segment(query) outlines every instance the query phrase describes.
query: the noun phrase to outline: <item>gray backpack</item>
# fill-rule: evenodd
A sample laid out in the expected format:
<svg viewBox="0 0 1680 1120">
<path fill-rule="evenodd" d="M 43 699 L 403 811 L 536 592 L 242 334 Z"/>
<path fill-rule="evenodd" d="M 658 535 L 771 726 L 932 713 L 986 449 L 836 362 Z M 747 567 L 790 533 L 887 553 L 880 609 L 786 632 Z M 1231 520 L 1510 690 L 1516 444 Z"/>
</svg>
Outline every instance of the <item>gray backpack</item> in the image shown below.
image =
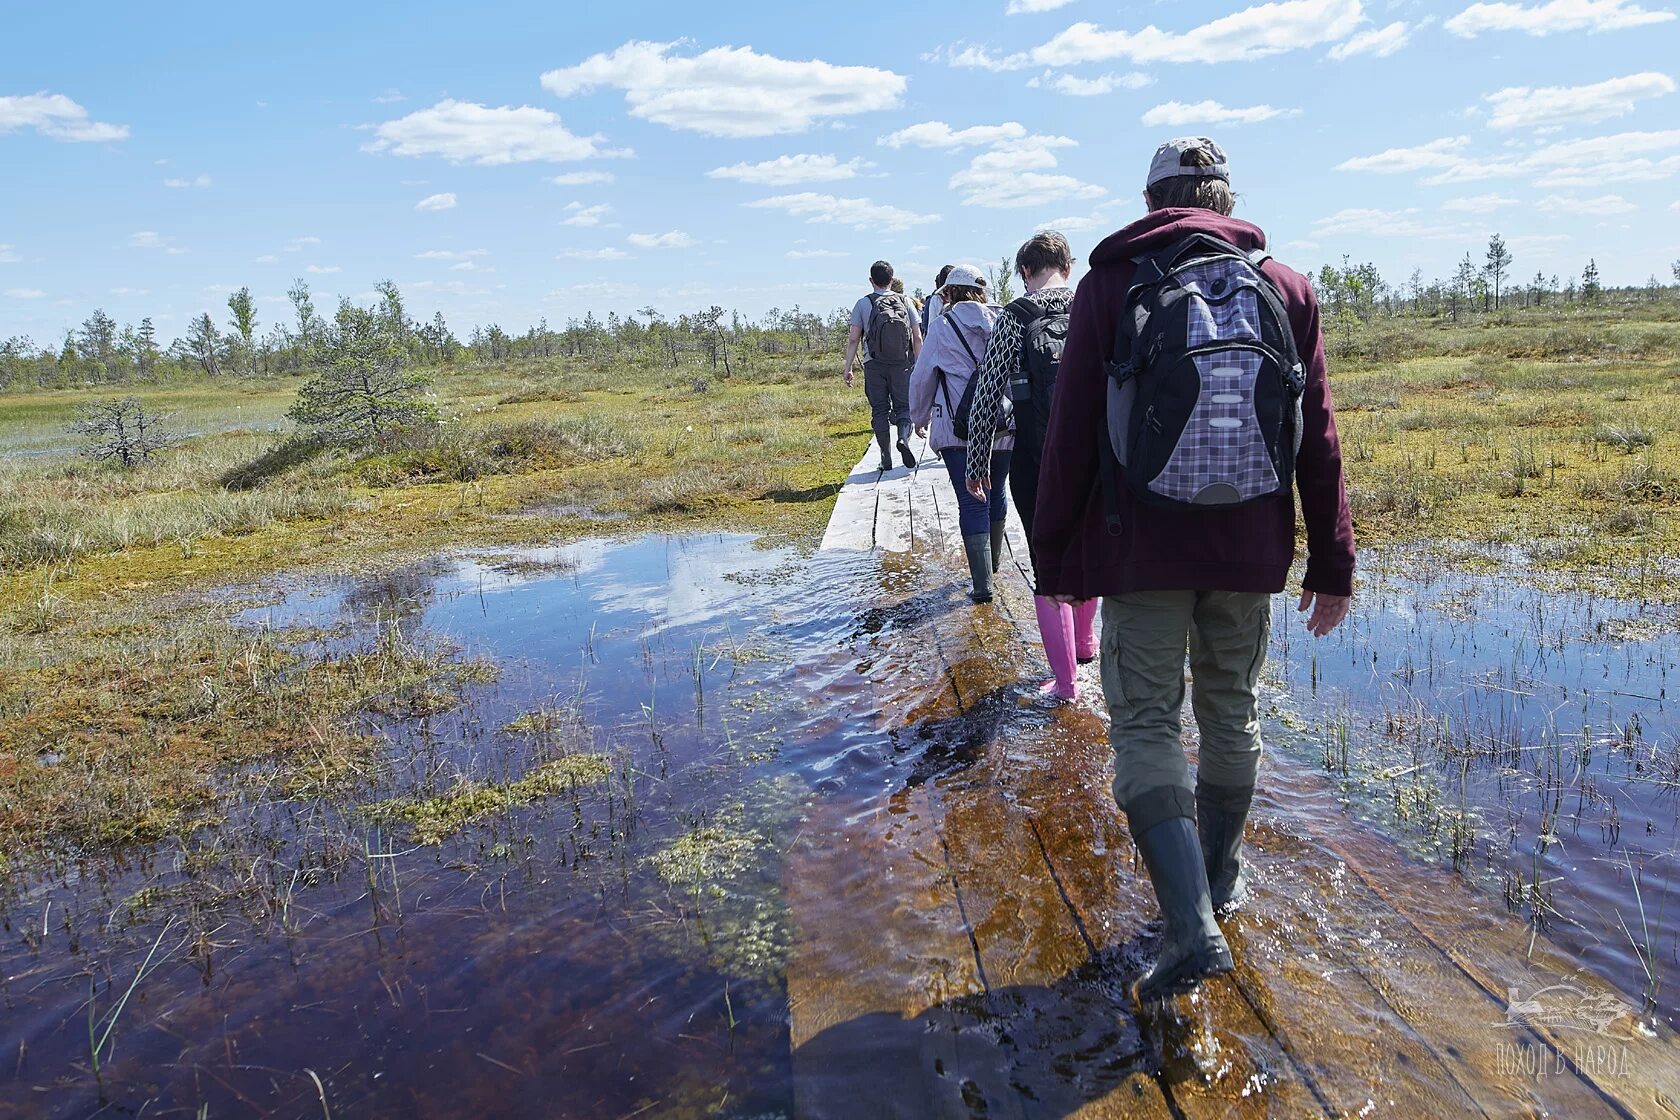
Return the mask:
<svg viewBox="0 0 1680 1120">
<path fill-rule="evenodd" d="M 1209 234 L 1190 234 L 1162 253 L 1138 258 L 1134 280 L 1125 300 L 1108 369 L 1108 438 L 1125 484 L 1139 499 L 1156 506 L 1183 509 L 1227 508 L 1290 493 L 1302 433 L 1301 400 L 1305 380 L 1288 317 L 1276 288 L 1260 269 L 1268 253 L 1247 253 Z"/>
<path fill-rule="evenodd" d="M 889 292 L 869 294 L 871 309 L 865 332 L 865 337 L 870 360 L 902 363 L 912 361 L 911 316 L 909 305 L 905 297 Z"/>
</svg>

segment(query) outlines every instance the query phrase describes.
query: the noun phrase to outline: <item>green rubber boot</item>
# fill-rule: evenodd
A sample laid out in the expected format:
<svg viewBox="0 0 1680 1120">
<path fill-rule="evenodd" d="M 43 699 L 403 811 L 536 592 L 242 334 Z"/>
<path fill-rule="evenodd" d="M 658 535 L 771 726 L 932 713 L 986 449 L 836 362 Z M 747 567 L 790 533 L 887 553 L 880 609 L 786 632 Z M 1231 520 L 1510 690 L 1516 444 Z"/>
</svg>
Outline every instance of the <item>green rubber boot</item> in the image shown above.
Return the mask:
<svg viewBox="0 0 1680 1120">
<path fill-rule="evenodd" d="M 990 546 L 991 569 L 994 574 L 999 570 L 1007 531 L 1007 523 L 1002 521 L 997 521 L 990 524 Z"/>
<path fill-rule="evenodd" d="M 1253 796 L 1253 786 L 1221 786 L 1197 782 L 1196 801 L 1198 833 L 1204 855 L 1212 905 L 1215 913 L 1222 916 L 1237 910 L 1247 898 L 1248 884 L 1243 872 L 1241 853 L 1244 829 Z"/>
<path fill-rule="evenodd" d="M 965 552 L 973 583 L 970 598 L 976 603 L 987 603 L 993 600 L 992 568 L 990 561 L 990 542 L 987 534 L 976 534 L 963 537 Z"/>
<path fill-rule="evenodd" d="M 1159 822 L 1134 839 L 1141 852 L 1161 909 L 1164 927 L 1158 958 L 1134 985 L 1131 993 L 1140 1006 L 1192 990 L 1204 979 L 1232 971 L 1232 954 L 1214 918 L 1201 848 L 1194 823 L 1188 817 L 1175 816 Z"/>
</svg>

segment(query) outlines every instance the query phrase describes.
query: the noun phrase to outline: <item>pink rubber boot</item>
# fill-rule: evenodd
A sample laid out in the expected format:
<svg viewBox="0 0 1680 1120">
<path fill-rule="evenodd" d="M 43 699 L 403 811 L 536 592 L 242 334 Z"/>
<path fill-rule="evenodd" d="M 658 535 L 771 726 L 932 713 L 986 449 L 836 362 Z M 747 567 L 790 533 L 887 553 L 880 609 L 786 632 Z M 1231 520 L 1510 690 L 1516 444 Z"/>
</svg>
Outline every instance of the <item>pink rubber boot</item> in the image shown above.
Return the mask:
<svg viewBox="0 0 1680 1120">
<path fill-rule="evenodd" d="M 1047 659 L 1054 674 L 1054 679 L 1046 683 L 1041 690 L 1062 699 L 1072 700 L 1077 698 L 1077 683 L 1074 673 L 1074 608 L 1046 597 L 1035 596 L 1035 608 Z"/>
<path fill-rule="evenodd" d="M 1083 665 L 1094 660 L 1098 653 L 1094 629 L 1094 620 L 1100 605 L 1100 600 L 1096 598 L 1081 601 L 1073 607 L 1073 638 L 1077 662 Z"/>
</svg>

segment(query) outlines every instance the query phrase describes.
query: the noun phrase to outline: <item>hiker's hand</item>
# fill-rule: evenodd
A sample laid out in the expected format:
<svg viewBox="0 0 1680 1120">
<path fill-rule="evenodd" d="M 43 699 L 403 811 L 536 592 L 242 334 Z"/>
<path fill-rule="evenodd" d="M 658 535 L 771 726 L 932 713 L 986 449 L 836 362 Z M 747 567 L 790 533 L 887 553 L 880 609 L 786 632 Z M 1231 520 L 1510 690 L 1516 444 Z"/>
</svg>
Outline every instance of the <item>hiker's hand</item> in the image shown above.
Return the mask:
<svg viewBox="0 0 1680 1120">
<path fill-rule="evenodd" d="M 1327 636 L 1347 616 L 1351 603 L 1351 597 L 1323 594 L 1303 589 L 1298 608 L 1298 612 L 1304 612 L 1311 608 L 1311 613 L 1306 620 L 1306 629 L 1316 637 Z"/>
<path fill-rule="evenodd" d="M 914 429 L 915 433 L 918 437 L 925 438 L 928 436 L 928 425 L 919 425 Z"/>
<path fill-rule="evenodd" d="M 967 490 L 970 495 L 979 500 L 985 500 L 990 487 L 990 480 L 989 475 L 978 479 L 971 478 L 967 480 Z"/>
<path fill-rule="evenodd" d="M 1082 600 L 1077 596 L 1066 594 L 1058 594 L 1049 597 L 1056 603 L 1072 606 L 1077 606 Z"/>
<path fill-rule="evenodd" d="M 854 385 L 854 374 L 852 369 L 848 368 L 844 371 L 844 383 L 849 388 Z"/>
</svg>

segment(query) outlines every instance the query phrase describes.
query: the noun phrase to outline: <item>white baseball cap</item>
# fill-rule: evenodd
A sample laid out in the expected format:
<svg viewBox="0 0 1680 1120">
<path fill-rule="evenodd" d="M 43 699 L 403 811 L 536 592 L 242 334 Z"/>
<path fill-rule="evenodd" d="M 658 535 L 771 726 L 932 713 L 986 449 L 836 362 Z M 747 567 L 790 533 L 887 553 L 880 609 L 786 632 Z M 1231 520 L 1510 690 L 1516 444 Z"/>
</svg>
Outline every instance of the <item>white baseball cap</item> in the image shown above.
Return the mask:
<svg viewBox="0 0 1680 1120">
<path fill-rule="evenodd" d="M 944 286 L 969 286 L 983 288 L 987 286 L 986 278 L 977 268 L 964 264 L 957 264 L 952 267 L 946 278 Z"/>
</svg>

